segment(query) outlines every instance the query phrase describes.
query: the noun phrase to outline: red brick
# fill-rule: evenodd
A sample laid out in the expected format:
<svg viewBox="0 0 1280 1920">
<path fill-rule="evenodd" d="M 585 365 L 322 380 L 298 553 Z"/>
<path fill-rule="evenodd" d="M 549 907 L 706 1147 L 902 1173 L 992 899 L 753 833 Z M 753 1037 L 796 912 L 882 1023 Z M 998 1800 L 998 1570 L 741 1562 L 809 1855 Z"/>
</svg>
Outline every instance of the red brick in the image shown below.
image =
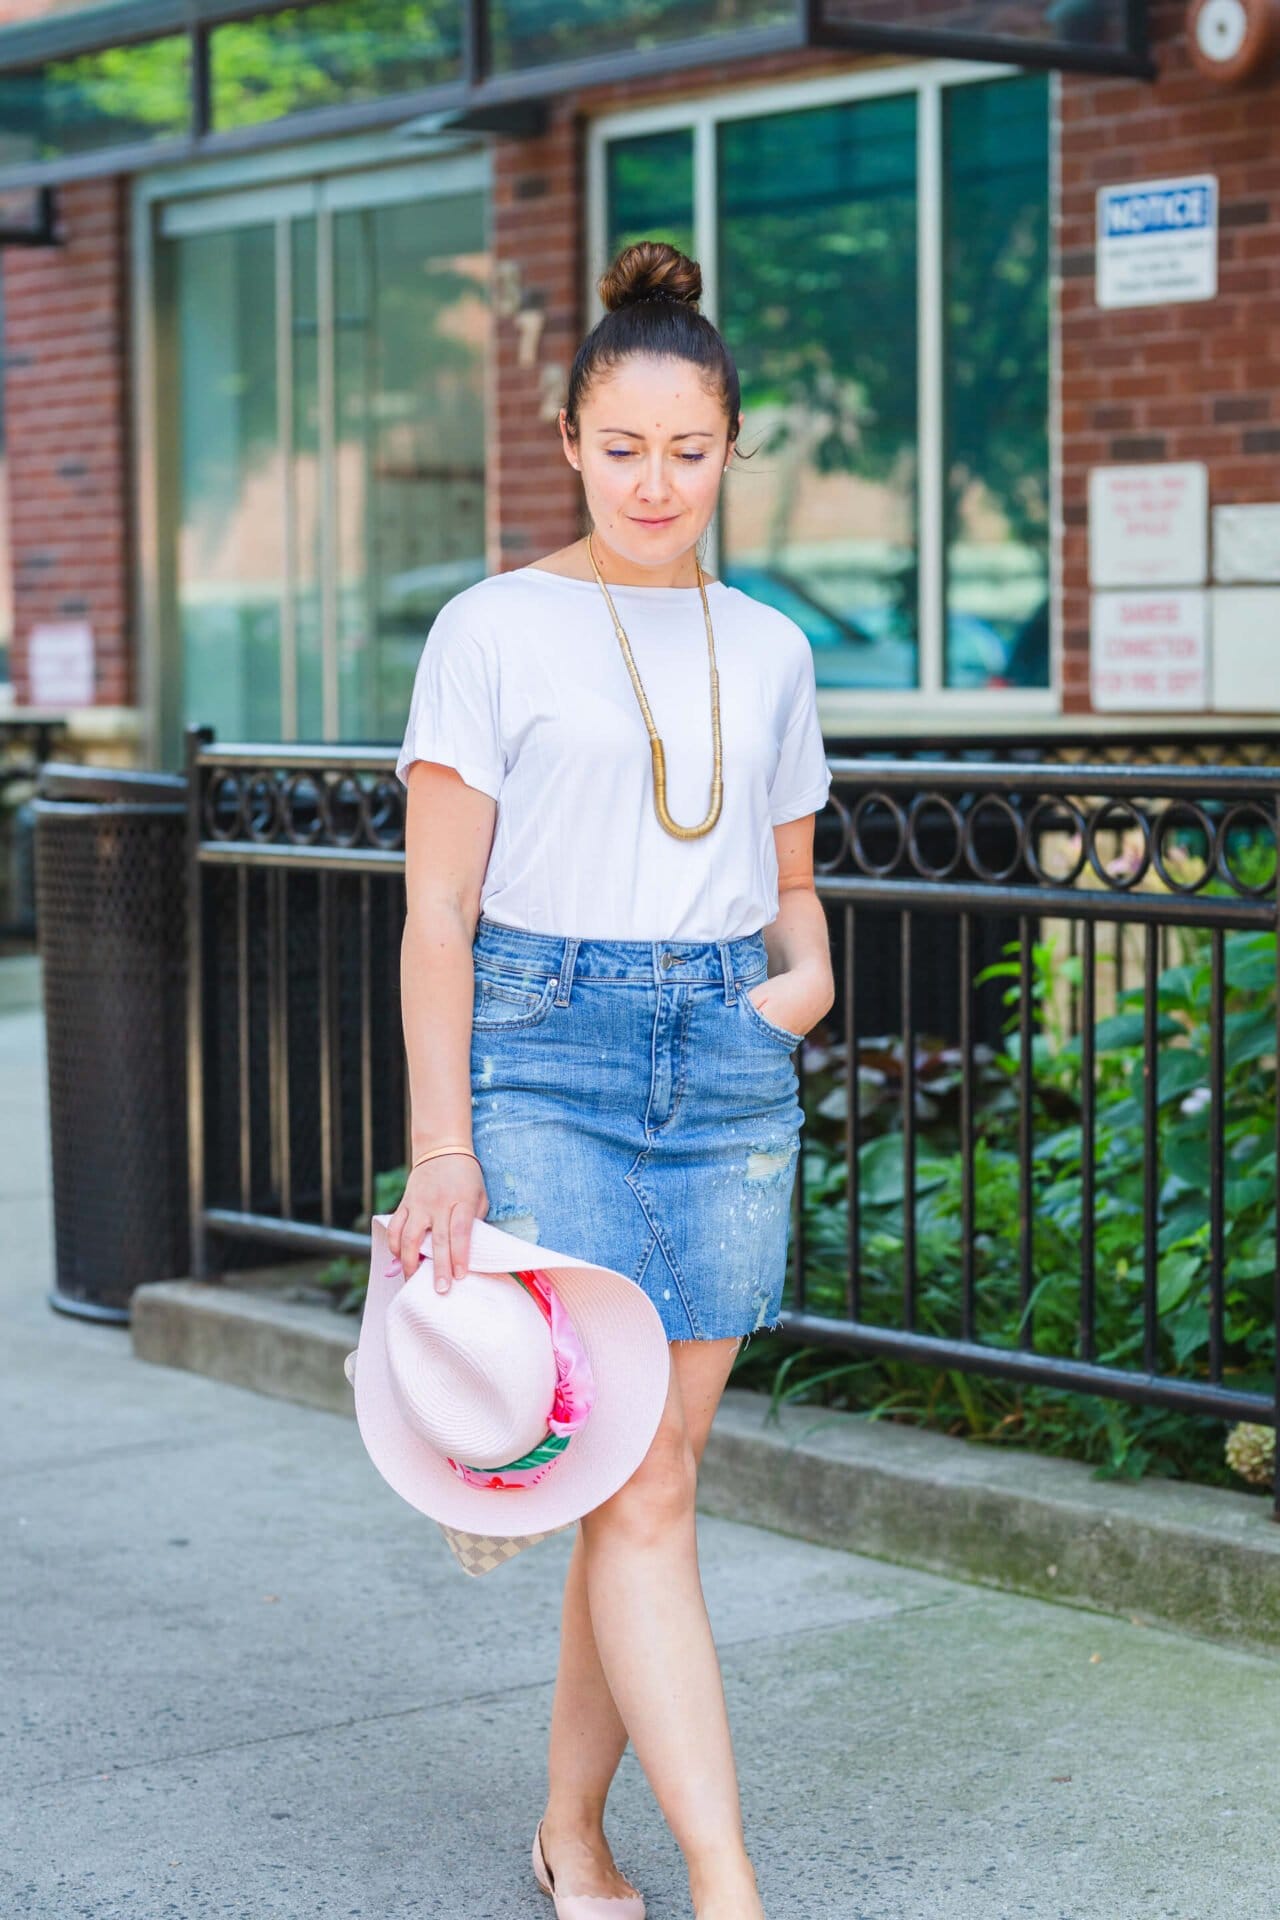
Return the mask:
<svg viewBox="0 0 1280 1920">
<path fill-rule="evenodd" d="M 82 608 L 97 637 L 97 700 L 119 702 L 131 699 L 132 662 L 123 640 L 131 628 L 130 587 L 126 307 L 129 253 L 126 193 L 121 182 L 106 180 L 67 185 L 58 194 L 65 245 L 41 252 L 7 251 L 0 256 L 5 298 L 5 401 L 13 577 L 12 670 L 18 702 L 28 699 L 27 648 L 32 625 L 67 617 L 67 606 Z M 56 565 L 46 570 L 30 564 L 39 553 L 57 554 Z M 79 460 L 85 472 L 61 474 L 58 467 Z"/>
</svg>

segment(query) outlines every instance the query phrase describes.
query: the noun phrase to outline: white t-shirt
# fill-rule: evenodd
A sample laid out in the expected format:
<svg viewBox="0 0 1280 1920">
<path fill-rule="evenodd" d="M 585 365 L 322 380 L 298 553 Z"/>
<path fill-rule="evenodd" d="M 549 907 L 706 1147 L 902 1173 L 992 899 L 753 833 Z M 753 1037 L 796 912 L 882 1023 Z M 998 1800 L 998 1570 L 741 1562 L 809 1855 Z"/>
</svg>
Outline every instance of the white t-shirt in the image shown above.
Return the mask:
<svg viewBox="0 0 1280 1920">
<path fill-rule="evenodd" d="M 667 834 L 656 816 L 648 732 L 600 586 L 527 566 L 488 577 L 455 595 L 437 614 L 418 665 L 397 773 L 404 784 L 415 759 L 444 763 L 498 802 L 495 833 L 480 899 L 486 917 L 509 926 L 586 938 L 720 940 L 755 932 L 778 914 L 778 872 L 772 827 L 822 808 L 831 783 L 817 711 L 813 653 L 804 631 L 784 614 L 719 581 L 707 586 L 720 686 L 723 805 L 712 831 L 688 842 Z M 677 823 L 696 825 L 708 811 L 713 757 L 707 644 L 699 589 L 610 585 L 666 756 L 668 806 Z"/>
</svg>

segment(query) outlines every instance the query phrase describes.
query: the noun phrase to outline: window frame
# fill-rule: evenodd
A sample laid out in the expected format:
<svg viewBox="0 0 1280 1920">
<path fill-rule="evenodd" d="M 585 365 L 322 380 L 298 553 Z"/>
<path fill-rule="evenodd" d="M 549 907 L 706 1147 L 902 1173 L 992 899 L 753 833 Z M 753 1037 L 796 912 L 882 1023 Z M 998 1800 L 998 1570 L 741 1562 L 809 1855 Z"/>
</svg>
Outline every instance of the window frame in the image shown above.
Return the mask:
<svg viewBox="0 0 1280 1920">
<path fill-rule="evenodd" d="M 819 706 L 825 730 L 846 733 L 901 730 L 904 705 L 912 722 L 955 721 L 967 728 L 978 714 L 988 732 L 1061 713 L 1061 534 L 1058 394 L 1060 390 L 1059 281 L 1051 221 L 1058 197 L 1057 132 L 1060 110 L 1060 76 L 1048 75 L 1049 219 L 1048 457 L 1050 682 L 1048 688 L 947 688 L 945 684 L 945 584 L 946 578 L 944 360 L 944 197 L 943 102 L 946 89 L 1023 75 L 1020 65 L 937 60 L 868 67 L 830 76 L 755 84 L 592 116 L 586 131 L 586 259 L 583 288 L 585 325 L 590 328 L 604 311 L 594 284 L 607 263 L 607 148 L 615 140 L 684 127 L 693 135 L 693 234 L 703 279 L 702 311 L 715 323 L 719 314 L 716 157 L 718 126 L 726 121 L 913 93 L 917 103 L 917 394 L 919 585 L 918 679 L 915 688 L 893 689 L 819 688 Z M 719 572 L 721 545 L 718 513 L 708 533 L 708 567 Z"/>
</svg>

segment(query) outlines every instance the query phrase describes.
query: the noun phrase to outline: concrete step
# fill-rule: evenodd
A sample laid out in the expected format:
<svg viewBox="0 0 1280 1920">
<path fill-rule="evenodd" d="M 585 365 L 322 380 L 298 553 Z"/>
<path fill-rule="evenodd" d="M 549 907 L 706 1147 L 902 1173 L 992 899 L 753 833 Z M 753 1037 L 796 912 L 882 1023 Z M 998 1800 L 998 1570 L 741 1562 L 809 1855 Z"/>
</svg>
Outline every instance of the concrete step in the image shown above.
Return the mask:
<svg viewBox="0 0 1280 1920">
<path fill-rule="evenodd" d="M 699 1476 L 699 1509 L 803 1539 L 1007 1591 L 1125 1616 L 1136 1624 L 1172 1628 L 1252 1651 L 1280 1651 L 1280 1533 L 1267 1496 L 1160 1480 L 1099 1480 L 1081 1463 L 985 1445 L 831 1409 L 790 1405 L 771 1417 L 766 1396 L 730 1387 L 717 1413 Z M 355 1412 L 342 1361 L 358 1342 L 358 1319 L 268 1285 L 268 1269 L 250 1285 L 180 1279 L 140 1286 L 132 1297 L 131 1343 L 139 1357 L 350 1416 Z"/>
</svg>

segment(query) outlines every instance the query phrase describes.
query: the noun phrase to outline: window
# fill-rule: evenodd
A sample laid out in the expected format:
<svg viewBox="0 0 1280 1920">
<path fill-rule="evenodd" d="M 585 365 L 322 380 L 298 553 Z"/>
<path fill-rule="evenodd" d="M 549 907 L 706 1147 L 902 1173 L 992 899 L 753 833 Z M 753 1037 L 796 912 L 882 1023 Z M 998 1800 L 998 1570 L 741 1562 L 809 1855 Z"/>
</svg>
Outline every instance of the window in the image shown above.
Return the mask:
<svg viewBox="0 0 1280 1920">
<path fill-rule="evenodd" d="M 5 379 L 4 273 L 0 263 L 0 705 L 6 699 L 9 689 L 13 610 L 10 541 L 10 516 L 5 419 Z"/>
<path fill-rule="evenodd" d="M 704 267 L 705 309 L 725 334 L 742 376 L 747 461 L 730 469 L 719 516 L 720 577 L 783 609 L 810 634 L 819 684 L 887 695 L 1048 688 L 1049 485 L 1048 80 L 945 67 L 852 76 L 607 119 L 597 125 L 592 283 L 618 247 L 640 237 L 665 238 L 696 254 Z"/>
<path fill-rule="evenodd" d="M 190 131 L 190 47 L 186 36 L 174 35 L 139 44 L 76 54 L 27 69 L 0 72 L 0 166 L 64 158 L 122 146 L 174 139 Z"/>
</svg>

